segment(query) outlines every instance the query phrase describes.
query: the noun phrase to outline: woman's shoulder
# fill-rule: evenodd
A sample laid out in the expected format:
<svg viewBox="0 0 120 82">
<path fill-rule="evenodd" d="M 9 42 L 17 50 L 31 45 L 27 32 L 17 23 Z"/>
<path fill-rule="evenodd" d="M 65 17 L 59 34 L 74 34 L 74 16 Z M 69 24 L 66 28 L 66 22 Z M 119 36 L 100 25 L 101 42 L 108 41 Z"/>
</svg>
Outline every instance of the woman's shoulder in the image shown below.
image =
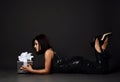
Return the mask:
<svg viewBox="0 0 120 82">
<path fill-rule="evenodd" d="M 51 49 L 47 49 L 45 53 L 54 53 L 53 49 L 49 48 Z"/>
<path fill-rule="evenodd" d="M 45 55 L 52 55 L 53 57 L 54 53 L 53 49 L 49 48 L 51 49 L 47 49 L 45 53 Z"/>
</svg>

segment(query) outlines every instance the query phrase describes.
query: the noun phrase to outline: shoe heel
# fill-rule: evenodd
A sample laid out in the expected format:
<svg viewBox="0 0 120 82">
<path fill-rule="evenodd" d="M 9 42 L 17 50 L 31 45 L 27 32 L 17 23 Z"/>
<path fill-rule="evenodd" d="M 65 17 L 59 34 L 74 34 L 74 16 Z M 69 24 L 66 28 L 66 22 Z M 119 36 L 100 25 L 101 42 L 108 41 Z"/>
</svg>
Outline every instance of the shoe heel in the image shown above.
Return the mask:
<svg viewBox="0 0 120 82">
<path fill-rule="evenodd" d="M 108 36 L 108 39 L 111 35 L 112 37 L 112 32 L 108 33 L 110 34 L 105 35 L 103 39 L 101 39 L 101 41 L 105 41 L 105 40 Z"/>
</svg>

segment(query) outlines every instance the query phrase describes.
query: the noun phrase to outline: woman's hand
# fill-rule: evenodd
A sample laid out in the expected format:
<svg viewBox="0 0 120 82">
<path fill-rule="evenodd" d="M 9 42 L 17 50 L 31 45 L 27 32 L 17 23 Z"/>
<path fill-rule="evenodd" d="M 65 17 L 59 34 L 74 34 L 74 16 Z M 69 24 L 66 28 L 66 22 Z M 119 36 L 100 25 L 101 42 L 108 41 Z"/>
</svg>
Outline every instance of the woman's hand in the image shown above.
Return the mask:
<svg viewBox="0 0 120 82">
<path fill-rule="evenodd" d="M 32 72 L 33 70 L 32 66 L 30 64 L 29 63 L 26 68 L 26 66 L 22 66 L 20 69 L 27 72 Z"/>
</svg>

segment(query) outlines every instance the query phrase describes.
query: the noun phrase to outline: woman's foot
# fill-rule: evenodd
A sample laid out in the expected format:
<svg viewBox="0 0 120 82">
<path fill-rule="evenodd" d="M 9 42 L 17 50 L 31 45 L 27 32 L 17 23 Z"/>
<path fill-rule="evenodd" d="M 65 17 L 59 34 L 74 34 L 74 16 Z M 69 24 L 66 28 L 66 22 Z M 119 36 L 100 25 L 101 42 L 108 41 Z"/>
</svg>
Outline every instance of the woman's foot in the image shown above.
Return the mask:
<svg viewBox="0 0 120 82">
<path fill-rule="evenodd" d="M 98 38 L 100 46 L 104 44 L 104 41 L 112 35 L 112 32 L 108 32 L 103 34 L 102 36 L 101 35 L 96 36 L 93 38 L 92 42 L 90 43 L 92 48 L 93 47 L 94 48 L 95 47 L 95 40 L 96 40 L 96 38 Z M 101 37 L 102 37 L 102 38 Z"/>
<path fill-rule="evenodd" d="M 100 35 L 97 36 L 96 35 L 90 43 L 92 48 L 93 47 L 94 49 L 95 45 L 95 41 L 98 37 L 98 41 L 100 39 Z"/>
<path fill-rule="evenodd" d="M 96 38 L 94 46 L 95 50 L 99 53 L 101 53 L 102 52 L 100 42 L 99 44 L 99 40 L 100 39 Z"/>
<path fill-rule="evenodd" d="M 101 53 L 102 52 L 100 42 L 100 41 L 99 37 L 101 36 L 96 36 L 91 43 L 91 48 L 92 46 L 95 50 L 96 51 L 99 53 Z"/>
</svg>

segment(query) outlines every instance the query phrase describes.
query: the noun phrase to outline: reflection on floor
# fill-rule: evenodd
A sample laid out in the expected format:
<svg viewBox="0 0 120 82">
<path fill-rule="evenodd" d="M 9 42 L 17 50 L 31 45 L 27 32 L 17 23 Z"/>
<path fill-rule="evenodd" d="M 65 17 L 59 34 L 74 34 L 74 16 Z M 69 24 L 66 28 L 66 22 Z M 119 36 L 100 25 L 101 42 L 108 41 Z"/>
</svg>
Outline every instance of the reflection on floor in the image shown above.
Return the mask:
<svg viewBox="0 0 120 82">
<path fill-rule="evenodd" d="M 47 75 L 43 75 L 29 74 L 18 74 L 14 71 L 12 71 L 0 70 L 0 82 L 120 82 L 120 72 L 113 73 L 104 75 L 98 74 L 99 75 L 95 74 L 70 74 L 56 73 Z"/>
</svg>

